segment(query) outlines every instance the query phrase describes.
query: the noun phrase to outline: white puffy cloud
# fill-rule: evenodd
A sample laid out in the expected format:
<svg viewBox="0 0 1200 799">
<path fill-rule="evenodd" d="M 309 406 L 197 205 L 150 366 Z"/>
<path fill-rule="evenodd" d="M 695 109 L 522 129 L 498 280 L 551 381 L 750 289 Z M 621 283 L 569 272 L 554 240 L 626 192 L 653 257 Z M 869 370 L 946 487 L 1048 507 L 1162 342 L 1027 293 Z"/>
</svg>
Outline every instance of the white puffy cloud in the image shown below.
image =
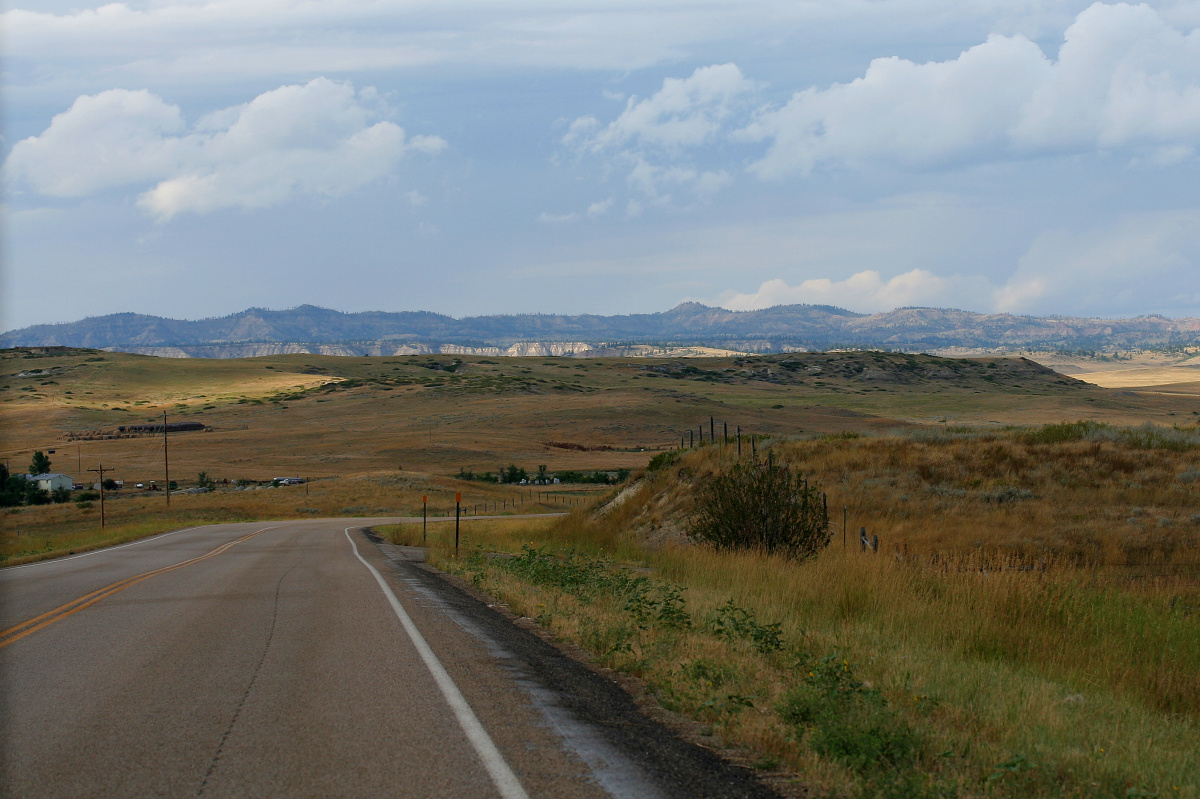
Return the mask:
<svg viewBox="0 0 1200 799">
<path fill-rule="evenodd" d="M 177 169 L 184 143 L 180 135 L 186 127 L 181 111 L 148 92 L 114 89 L 97 95 L 79 97 L 68 110 L 54 117 L 50 125 L 41 135 L 20 141 L 14 147 L 5 165 L 6 179 L 23 183 L 41 194 L 62 197 L 81 197 L 112 186 L 151 181 Z"/>
<path fill-rule="evenodd" d="M 579 118 L 571 126 L 563 141 L 567 145 L 594 152 L 631 145 L 671 149 L 697 146 L 713 139 L 720 129 L 721 124 L 734 110 L 734 104 L 742 96 L 754 89 L 754 83 L 746 79 L 734 63 L 697 68 L 687 79 L 669 78 L 664 80 L 662 88 L 649 98 L 629 97 L 622 113 L 612 122 L 604 127 L 592 116 Z"/>
<path fill-rule="evenodd" d="M 956 307 L 989 312 L 1092 315 L 1127 314 L 1134 308 L 1170 314 L 1195 315 L 1200 307 L 1200 208 L 1125 215 L 1108 225 L 1076 231 L 1057 229 L 1038 235 L 1007 279 L 993 280 L 981 275 L 962 274 L 941 276 L 920 267 L 886 278 L 874 269 L 859 271 L 844 279 L 810 278 L 793 285 L 780 278 L 764 281 L 755 292 L 728 291 L 718 297 L 717 304 L 732 310 L 749 310 L 784 304 L 828 304 L 863 312 L 878 312 L 906 306 Z"/>
<path fill-rule="evenodd" d="M 683 191 L 692 199 L 708 200 L 733 179 L 724 170 L 706 170 L 686 161 L 680 162 L 685 150 L 702 146 L 723 136 L 725 121 L 732 117 L 755 87 L 734 63 L 697 68 L 688 78 L 666 78 L 659 91 L 647 98 L 629 97 L 621 114 L 605 126 L 592 116 L 580 117 L 572 123 L 562 141 L 565 146 L 590 155 L 610 156 L 628 172 L 627 181 L 649 204 L 667 206 L 676 205 L 676 192 Z"/>
<path fill-rule="evenodd" d="M 446 145 L 441 138 L 419 136 L 407 139 L 404 130 L 389 120 L 374 121 L 380 114 L 374 90 L 355 91 L 352 85 L 319 78 L 302 85 L 288 85 L 262 94 L 248 103 L 212 112 L 187 129 L 180 109 L 145 91 L 111 90 L 77 99 L 68 110 L 56 116 L 42 134 L 17 142 L 4 165 L 7 182 L 50 196 L 80 197 L 118 186 L 155 184 L 139 196 L 139 205 L 162 221 L 182 212 L 204 213 L 228 207 L 257 208 L 271 206 L 297 194 L 339 195 L 389 174 L 406 151 L 436 153 Z"/>
<path fill-rule="evenodd" d="M 948 306 L 979 307 L 977 302 L 988 298 L 992 288 L 984 278 L 940 277 L 924 269 L 914 269 L 885 280 L 877 270 L 865 270 L 838 281 L 827 278 L 807 279 L 793 286 L 780 279 L 765 281 L 757 291 L 746 293 L 728 293 L 719 300 L 720 305 L 731 310 L 749 310 L 787 304 L 831 305 L 859 311 L 885 311 L 904 306 Z"/>
<path fill-rule="evenodd" d="M 639 157 L 635 157 L 633 167 L 628 176 L 628 183 L 639 191 L 647 201 L 657 205 L 670 205 L 674 203 L 673 191 L 682 189 L 700 199 L 709 199 L 731 181 L 731 176 L 725 172 L 703 171 L 691 166 L 658 166 L 650 163 Z"/>
<path fill-rule="evenodd" d="M 1021 258 L 1013 275 L 996 293 L 993 306 L 996 310 L 1042 313 L 1088 312 L 1121 313 L 1130 308 L 1156 309 L 1161 313 L 1200 314 L 1200 208 L 1123 214 L 1111 224 L 1079 230 L 1054 229 L 1039 235 Z"/>
<path fill-rule="evenodd" d="M 1183 34 L 1149 6 L 1096 3 L 1080 13 L 1067 30 L 1056 61 L 1052 61 L 1027 37 L 994 35 L 952 60 L 919 64 L 897 57 L 875 59 L 862 77 L 848 83 L 800 91 L 782 107 L 764 110 L 736 136 L 743 141 L 769 141 L 767 154 L 750 168 L 764 179 L 806 173 L 823 164 L 858 166 L 883 163 L 905 168 L 939 167 L 965 161 L 1126 148 L 1164 162 L 1188 157 L 1200 143 L 1200 29 Z"/>
</svg>

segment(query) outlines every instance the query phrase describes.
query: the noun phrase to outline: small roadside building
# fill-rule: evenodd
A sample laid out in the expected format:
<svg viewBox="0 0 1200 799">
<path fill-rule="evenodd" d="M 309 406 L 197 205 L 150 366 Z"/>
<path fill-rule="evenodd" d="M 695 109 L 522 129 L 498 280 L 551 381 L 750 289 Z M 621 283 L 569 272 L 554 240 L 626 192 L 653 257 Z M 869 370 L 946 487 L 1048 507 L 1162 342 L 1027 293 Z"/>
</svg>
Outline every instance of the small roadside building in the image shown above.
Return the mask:
<svg viewBox="0 0 1200 799">
<path fill-rule="evenodd" d="M 36 481 L 38 488 L 50 492 L 63 487 L 67 490 L 72 490 L 74 485 L 74 481 L 72 477 L 61 473 L 44 473 L 35 475 L 26 475 L 27 481 Z"/>
</svg>

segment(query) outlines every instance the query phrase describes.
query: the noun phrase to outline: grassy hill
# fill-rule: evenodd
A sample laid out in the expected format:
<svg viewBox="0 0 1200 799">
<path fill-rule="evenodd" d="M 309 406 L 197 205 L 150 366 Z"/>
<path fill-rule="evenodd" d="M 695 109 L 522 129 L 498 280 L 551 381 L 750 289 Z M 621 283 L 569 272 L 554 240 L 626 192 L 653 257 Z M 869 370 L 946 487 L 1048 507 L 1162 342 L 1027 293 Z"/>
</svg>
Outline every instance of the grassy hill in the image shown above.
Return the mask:
<svg viewBox="0 0 1200 799">
<path fill-rule="evenodd" d="M 348 474 L 381 469 L 440 472 L 463 468 L 484 471 L 512 462 L 528 468 L 543 464 L 562 469 L 639 467 L 652 450 L 679 445 L 681 436 L 712 418 L 752 433 L 785 434 L 880 430 L 915 424 L 1014 424 L 1087 418 L 1124 424 L 1183 421 L 1171 398 L 1106 390 L 1057 374 L 1022 358 L 956 359 L 870 352 L 691 359 L 597 359 L 422 356 L 359 358 L 301 355 L 225 360 L 182 360 L 73 349 L 16 349 L 0 352 L 0 403 L 6 456 L 19 462 L 35 449 L 57 448 L 64 433 L 155 421 L 166 411 L 172 421 L 200 421 L 212 431 L 177 435 L 171 449 L 176 474 L 190 476 L 202 470 L 218 477 L 266 479 L 278 474 Z M 160 477 L 159 441 L 137 438 L 64 444 L 72 470 L 104 459 L 130 481 Z M 578 444 L 579 448 L 550 447 L 550 442 Z"/>
</svg>

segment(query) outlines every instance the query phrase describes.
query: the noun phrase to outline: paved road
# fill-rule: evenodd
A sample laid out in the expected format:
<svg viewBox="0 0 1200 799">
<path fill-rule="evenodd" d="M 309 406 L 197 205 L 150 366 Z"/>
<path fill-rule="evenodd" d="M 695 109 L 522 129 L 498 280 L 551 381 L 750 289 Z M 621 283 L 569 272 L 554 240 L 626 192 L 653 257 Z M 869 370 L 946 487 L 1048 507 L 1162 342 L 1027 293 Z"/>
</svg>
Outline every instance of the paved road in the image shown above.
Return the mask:
<svg viewBox="0 0 1200 799">
<path fill-rule="evenodd" d="M 768 796 L 752 779 L 643 719 L 620 692 L 412 562 L 412 551 L 371 541 L 357 526 L 394 520 L 355 519 L 220 525 L 186 530 L 79 556 L 0 571 L 0 797 L 264 796 L 555 797 Z"/>
</svg>

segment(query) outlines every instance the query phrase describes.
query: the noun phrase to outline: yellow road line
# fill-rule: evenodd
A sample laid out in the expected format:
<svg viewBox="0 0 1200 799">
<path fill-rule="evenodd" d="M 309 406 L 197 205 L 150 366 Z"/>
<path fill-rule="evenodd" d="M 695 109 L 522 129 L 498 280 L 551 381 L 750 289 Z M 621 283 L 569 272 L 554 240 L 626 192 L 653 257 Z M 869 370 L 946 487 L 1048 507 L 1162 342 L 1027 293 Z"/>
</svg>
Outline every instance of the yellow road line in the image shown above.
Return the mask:
<svg viewBox="0 0 1200 799">
<path fill-rule="evenodd" d="M 135 584 L 154 576 L 172 571 L 206 560 L 222 553 L 232 547 L 274 527 L 267 527 L 224 544 L 205 554 L 173 565 L 162 567 L 123 579 L 79 597 L 54 609 L 0 632 L 0 649 L 26 636 L 92 605 Z"/>
</svg>

